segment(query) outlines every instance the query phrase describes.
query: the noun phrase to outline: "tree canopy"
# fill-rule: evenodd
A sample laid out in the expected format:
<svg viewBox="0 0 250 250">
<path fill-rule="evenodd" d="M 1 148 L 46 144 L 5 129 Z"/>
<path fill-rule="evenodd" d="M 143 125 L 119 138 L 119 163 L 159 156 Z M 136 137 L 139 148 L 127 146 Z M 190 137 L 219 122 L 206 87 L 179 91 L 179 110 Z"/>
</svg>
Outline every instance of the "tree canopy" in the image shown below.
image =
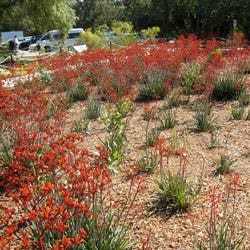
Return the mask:
<svg viewBox="0 0 250 250">
<path fill-rule="evenodd" d="M 21 29 L 26 31 L 30 33 L 43 33 L 50 29 L 60 29 L 62 33 L 66 33 L 68 29 L 74 25 L 76 18 L 74 7 L 75 1 L 71 0 L 55 0 L 51 1 L 43 0 L 39 0 L 39 5 L 37 0 L 2 0 L 0 4 L 0 30 L 6 30 Z"/>
<path fill-rule="evenodd" d="M 130 22 L 137 31 L 151 27 L 158 26 L 161 28 L 161 35 L 166 36 L 175 36 L 179 34 L 186 33 L 206 34 L 213 33 L 219 36 L 225 37 L 233 31 L 233 20 L 237 20 L 237 29 L 250 36 L 250 0 L 144 0 L 53 0 L 49 1 L 45 0 L 39 0 L 39 5 L 37 0 L 0 0 L 0 30 L 4 31 L 17 29 L 26 31 L 26 33 L 42 33 L 50 29 L 59 29 L 64 32 L 74 25 L 85 29 L 90 28 L 94 30 L 101 25 L 111 28 L 113 21 L 123 21 Z"/>
</svg>

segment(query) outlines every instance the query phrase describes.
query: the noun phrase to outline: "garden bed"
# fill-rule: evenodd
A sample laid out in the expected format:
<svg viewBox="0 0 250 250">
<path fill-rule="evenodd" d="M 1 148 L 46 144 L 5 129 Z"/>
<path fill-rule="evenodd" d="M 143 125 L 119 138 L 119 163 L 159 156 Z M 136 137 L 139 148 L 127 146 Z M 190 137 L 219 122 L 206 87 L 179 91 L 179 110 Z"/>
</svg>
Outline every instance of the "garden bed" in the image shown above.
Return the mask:
<svg viewBox="0 0 250 250">
<path fill-rule="evenodd" d="M 87 52 L 72 56 L 62 54 L 58 57 L 45 59 L 39 65 L 27 66 L 30 73 L 40 72 L 36 76 L 9 89 L 1 85 L 1 153 L 0 157 L 2 194 L 0 199 L 1 211 L 1 231 L 4 235 L 0 240 L 3 248 L 10 244 L 12 249 L 19 244 L 25 248 L 40 247 L 66 249 L 71 246 L 104 246 L 102 240 L 110 240 L 110 249 L 118 249 L 116 239 L 125 235 L 129 242 L 120 249 L 194 249 L 201 242 L 216 245 L 213 225 L 219 226 L 223 222 L 228 223 L 227 233 L 233 233 L 231 243 L 245 235 L 241 245 L 242 249 L 250 248 L 249 170 L 250 156 L 249 86 L 250 77 L 242 74 L 249 65 L 249 48 L 220 52 L 217 41 L 212 41 L 201 49 L 201 41 L 192 38 L 182 38 L 175 44 L 161 44 L 154 47 L 135 46 L 115 51 L 104 50 Z M 188 183 L 183 197 L 189 201 L 184 205 L 176 203 L 175 196 L 171 197 L 160 189 L 163 180 L 174 176 L 184 178 Z M 147 154 L 156 157 L 154 167 L 141 159 Z M 148 138 L 152 131 L 158 135 L 158 139 Z M 122 233 L 118 233 L 121 226 L 125 226 Z"/>
</svg>

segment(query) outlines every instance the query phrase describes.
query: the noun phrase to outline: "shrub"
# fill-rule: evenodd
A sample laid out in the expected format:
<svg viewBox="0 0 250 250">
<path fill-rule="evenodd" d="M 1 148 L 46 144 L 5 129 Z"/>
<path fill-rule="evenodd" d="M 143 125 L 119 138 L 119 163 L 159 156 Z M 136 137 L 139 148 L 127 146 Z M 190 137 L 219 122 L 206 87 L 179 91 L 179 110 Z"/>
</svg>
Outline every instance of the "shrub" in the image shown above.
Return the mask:
<svg viewBox="0 0 250 250">
<path fill-rule="evenodd" d="M 79 101 L 83 101 L 87 100 L 88 96 L 89 96 L 89 92 L 85 85 L 83 84 L 78 84 L 72 88 L 68 90 L 66 95 L 67 97 L 67 102 L 69 107 L 72 103 Z"/>
<path fill-rule="evenodd" d="M 88 49 L 100 48 L 102 47 L 104 43 L 104 39 L 103 39 L 98 35 L 92 32 L 91 29 L 88 29 L 84 31 L 86 32 L 81 33 L 80 37 L 77 41 L 78 44 L 82 44 L 84 43 L 86 44 Z"/>
<path fill-rule="evenodd" d="M 116 36 L 114 40 L 113 38 L 114 42 L 118 45 L 119 48 L 122 44 L 122 46 L 126 46 L 132 43 L 138 42 L 137 41 L 136 35 L 133 31 L 133 27 L 132 23 L 128 22 L 122 22 L 114 21 L 112 24 L 112 30 Z"/>
<path fill-rule="evenodd" d="M 183 92 L 186 95 L 194 94 L 195 90 L 194 89 L 194 85 L 197 84 L 199 75 L 200 73 L 200 69 L 198 64 L 197 63 L 193 63 L 193 64 L 187 66 L 184 73 L 184 78 L 182 82 Z"/>
<path fill-rule="evenodd" d="M 215 175 L 220 175 L 227 174 L 231 172 L 231 168 L 234 164 L 237 161 L 230 160 L 229 156 L 224 154 L 220 156 L 220 159 L 215 171 Z"/>
<path fill-rule="evenodd" d="M 114 21 L 112 24 L 112 30 L 115 34 L 119 35 L 128 33 L 132 33 L 133 31 L 133 26 L 131 22 L 124 22 Z"/>
<path fill-rule="evenodd" d="M 175 118 L 175 114 L 170 110 L 168 110 L 164 115 L 162 119 L 160 119 L 161 124 L 160 129 L 164 130 L 167 129 L 174 128 L 177 123 L 177 120 Z"/>
<path fill-rule="evenodd" d="M 124 151 L 127 140 L 125 132 L 126 132 L 126 120 L 124 119 L 129 112 L 130 111 L 129 106 L 130 108 L 129 102 L 123 101 L 125 102 L 118 103 L 115 107 L 114 109 L 109 109 L 107 115 L 104 119 L 104 123 L 105 123 L 107 127 L 107 131 L 109 135 L 107 139 L 106 140 L 105 144 L 107 148 L 109 157 L 109 167 L 111 171 L 116 171 L 117 167 L 122 163 Z"/>
<path fill-rule="evenodd" d="M 214 120 L 216 119 L 212 118 L 211 117 L 211 105 L 210 105 L 207 103 L 202 103 L 196 106 L 196 113 L 194 119 L 194 127 L 197 132 L 205 132 L 212 131 L 215 129 Z"/>
<path fill-rule="evenodd" d="M 39 71 L 39 75 L 38 77 L 41 84 L 45 86 L 49 86 L 53 81 L 53 79 L 51 75 L 46 70 L 41 68 Z"/>
<path fill-rule="evenodd" d="M 213 83 L 213 89 L 211 94 L 211 98 L 214 100 L 219 101 L 224 101 L 237 100 L 237 99 L 240 95 L 245 90 L 244 85 L 244 83 L 241 77 L 239 76 L 230 75 L 226 75 L 226 76 L 216 79 Z"/>
<path fill-rule="evenodd" d="M 151 71 L 144 74 L 143 83 L 141 87 L 139 89 L 139 93 L 137 97 L 137 101 L 143 102 L 144 101 L 149 101 L 162 99 L 166 96 L 167 92 L 167 90 L 165 86 L 165 83 L 169 73 L 167 72 L 162 72 L 158 70 L 154 70 L 156 71 Z"/>
<path fill-rule="evenodd" d="M 153 27 L 141 30 L 141 32 L 144 38 L 149 39 L 154 39 L 159 32 L 160 32 L 160 28 L 156 26 L 157 27 Z"/>
<path fill-rule="evenodd" d="M 234 107 L 231 111 L 231 115 L 232 119 L 237 120 L 239 120 L 243 119 L 244 114 L 245 110 L 245 108 L 241 106 L 236 106 L 238 107 Z"/>
<path fill-rule="evenodd" d="M 87 107 L 86 113 L 86 117 L 91 120 L 95 120 L 96 119 L 100 116 L 101 108 L 101 103 L 98 101 L 91 100 Z"/>
</svg>

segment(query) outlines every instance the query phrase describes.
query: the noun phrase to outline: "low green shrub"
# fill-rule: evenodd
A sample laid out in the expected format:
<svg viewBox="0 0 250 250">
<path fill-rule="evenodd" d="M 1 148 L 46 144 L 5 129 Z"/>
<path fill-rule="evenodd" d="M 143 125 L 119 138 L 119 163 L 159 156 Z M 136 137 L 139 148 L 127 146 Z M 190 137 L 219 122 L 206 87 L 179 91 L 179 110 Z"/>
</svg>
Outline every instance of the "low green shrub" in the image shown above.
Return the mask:
<svg viewBox="0 0 250 250">
<path fill-rule="evenodd" d="M 104 45 L 106 41 L 100 36 L 92 31 L 91 29 L 88 29 L 84 31 L 86 32 L 81 33 L 80 38 L 78 38 L 77 43 L 78 44 L 86 44 L 88 49 L 93 49 L 100 48 Z"/>
</svg>

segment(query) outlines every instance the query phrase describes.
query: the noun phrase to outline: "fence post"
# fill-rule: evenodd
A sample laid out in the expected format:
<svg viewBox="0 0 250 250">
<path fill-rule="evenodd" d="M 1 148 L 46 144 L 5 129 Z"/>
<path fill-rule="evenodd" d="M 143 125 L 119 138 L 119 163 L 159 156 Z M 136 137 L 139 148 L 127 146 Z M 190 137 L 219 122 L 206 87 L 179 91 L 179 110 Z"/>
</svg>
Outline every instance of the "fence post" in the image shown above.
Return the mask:
<svg viewBox="0 0 250 250">
<path fill-rule="evenodd" d="M 10 62 L 12 68 L 13 62 L 13 55 L 14 54 L 10 53 Z"/>
</svg>

